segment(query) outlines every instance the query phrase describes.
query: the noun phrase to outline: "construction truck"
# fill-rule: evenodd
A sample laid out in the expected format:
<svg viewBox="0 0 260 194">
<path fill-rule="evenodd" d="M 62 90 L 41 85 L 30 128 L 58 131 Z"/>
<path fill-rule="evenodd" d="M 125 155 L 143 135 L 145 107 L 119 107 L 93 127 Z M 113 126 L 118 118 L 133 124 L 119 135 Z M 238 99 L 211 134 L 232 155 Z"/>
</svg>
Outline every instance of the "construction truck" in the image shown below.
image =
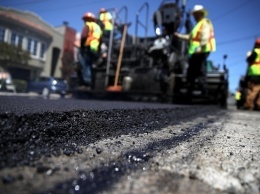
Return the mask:
<svg viewBox="0 0 260 194">
<path fill-rule="evenodd" d="M 114 99 L 147 100 L 158 100 L 163 102 L 178 103 L 186 103 L 183 100 L 186 95 L 187 89 L 186 71 L 188 64 L 188 56 L 187 54 L 188 42 L 183 40 L 177 39 L 173 34 L 178 30 L 185 30 L 188 34 L 191 30 L 192 26 L 188 11 L 186 9 L 185 1 L 173 0 L 167 1 L 163 0 L 153 15 L 153 25 L 155 35 L 151 37 L 147 36 L 148 29 L 149 9 L 149 4 L 145 3 L 141 6 L 136 15 L 135 28 L 135 35 L 130 35 L 127 31 L 130 25 L 127 19 L 127 7 L 123 7 L 117 11 L 114 11 L 115 21 L 114 19 L 115 29 L 110 33 L 110 38 L 102 43 L 106 45 L 107 51 L 107 58 L 96 64 L 93 70 L 94 78 L 94 86 L 92 91 L 84 92 L 76 92 L 77 96 L 92 97 L 96 98 L 103 97 Z M 207 83 L 208 87 L 208 97 L 203 96 L 198 87 L 195 87 L 194 95 L 194 100 L 201 99 L 208 102 L 218 103 L 221 107 L 226 107 L 227 103 L 228 89 L 228 70 L 223 63 L 223 71 L 219 67 L 215 67 L 212 61 L 208 61 Z M 117 20 L 123 12 L 125 20 Z M 140 35 L 139 30 L 141 26 L 145 35 Z M 224 59 L 224 64 L 227 57 L 225 54 Z"/>
</svg>

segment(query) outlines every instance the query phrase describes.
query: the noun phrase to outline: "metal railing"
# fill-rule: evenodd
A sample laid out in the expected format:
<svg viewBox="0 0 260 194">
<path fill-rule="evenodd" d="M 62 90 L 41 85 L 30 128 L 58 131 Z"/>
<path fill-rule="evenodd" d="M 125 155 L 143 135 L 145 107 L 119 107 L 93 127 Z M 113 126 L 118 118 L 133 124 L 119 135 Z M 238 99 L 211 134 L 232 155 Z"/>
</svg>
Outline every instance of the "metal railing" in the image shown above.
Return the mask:
<svg viewBox="0 0 260 194">
<path fill-rule="evenodd" d="M 146 1 L 140 8 L 136 15 L 136 19 L 135 34 L 135 45 L 137 42 L 136 40 L 138 36 L 138 26 L 140 25 L 144 28 L 145 32 L 144 42 L 146 43 L 147 41 L 148 26 L 149 10 L 149 5 Z M 144 25 L 139 19 L 139 16 L 141 12 L 142 12 L 145 7 L 146 9 L 146 20 Z"/>
<path fill-rule="evenodd" d="M 120 15 L 123 10 L 125 14 L 125 18 L 124 23 L 126 24 L 127 23 L 128 11 L 127 7 L 125 6 L 121 7 L 116 13 L 116 19 L 120 19 Z M 119 20 L 120 22 L 122 21 L 120 20 Z"/>
</svg>

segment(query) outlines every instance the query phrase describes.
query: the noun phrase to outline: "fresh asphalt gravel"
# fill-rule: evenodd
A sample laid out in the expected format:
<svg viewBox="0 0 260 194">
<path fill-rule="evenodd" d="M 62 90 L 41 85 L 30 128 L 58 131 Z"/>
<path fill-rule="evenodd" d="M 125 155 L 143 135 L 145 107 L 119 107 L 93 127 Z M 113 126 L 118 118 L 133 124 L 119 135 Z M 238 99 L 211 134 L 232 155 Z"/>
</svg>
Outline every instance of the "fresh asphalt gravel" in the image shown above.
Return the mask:
<svg viewBox="0 0 260 194">
<path fill-rule="evenodd" d="M 33 98 L 0 97 L 0 138 L 0 193 L 29 193 L 38 194 L 103 193 L 123 194 L 134 193 L 176 193 L 180 194 L 195 193 L 201 194 L 205 193 L 231 193 L 260 194 L 260 137 L 259 112 L 238 111 L 231 105 L 226 111 L 214 106 L 188 106 L 148 103 L 89 101 L 71 101 L 66 99 L 54 100 L 48 100 Z"/>
</svg>

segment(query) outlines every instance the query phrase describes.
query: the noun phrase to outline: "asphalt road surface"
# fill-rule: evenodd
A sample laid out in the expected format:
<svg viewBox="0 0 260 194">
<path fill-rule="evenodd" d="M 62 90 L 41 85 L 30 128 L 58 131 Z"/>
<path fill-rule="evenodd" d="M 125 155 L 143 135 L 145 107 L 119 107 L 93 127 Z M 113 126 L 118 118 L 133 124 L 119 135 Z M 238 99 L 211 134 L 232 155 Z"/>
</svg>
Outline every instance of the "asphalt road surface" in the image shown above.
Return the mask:
<svg viewBox="0 0 260 194">
<path fill-rule="evenodd" d="M 16 194 L 69 194 L 78 193 L 82 194 L 91 193 L 123 194 L 138 193 L 142 194 L 159 193 L 168 194 L 172 193 L 183 194 L 191 193 L 206 194 L 230 193 L 253 194 L 260 194 L 260 112 L 252 111 L 237 111 L 232 105 L 226 110 L 213 106 L 198 105 L 190 106 L 148 103 L 62 99 L 43 99 L 36 97 L 22 97 L 0 96 L 0 193 Z"/>
</svg>

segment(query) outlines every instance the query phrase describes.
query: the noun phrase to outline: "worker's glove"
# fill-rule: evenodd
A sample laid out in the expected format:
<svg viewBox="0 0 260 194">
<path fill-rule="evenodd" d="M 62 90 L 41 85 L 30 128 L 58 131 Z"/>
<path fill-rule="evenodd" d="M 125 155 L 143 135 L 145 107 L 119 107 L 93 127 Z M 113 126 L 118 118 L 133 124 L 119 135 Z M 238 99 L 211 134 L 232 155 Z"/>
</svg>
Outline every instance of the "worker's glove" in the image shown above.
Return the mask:
<svg viewBox="0 0 260 194">
<path fill-rule="evenodd" d="M 180 33 L 176 32 L 174 32 L 174 35 L 179 38 L 180 37 Z"/>
<path fill-rule="evenodd" d="M 198 46 L 195 50 L 195 53 L 201 53 L 202 49 L 203 48 L 199 46 L 199 48 Z"/>
</svg>

